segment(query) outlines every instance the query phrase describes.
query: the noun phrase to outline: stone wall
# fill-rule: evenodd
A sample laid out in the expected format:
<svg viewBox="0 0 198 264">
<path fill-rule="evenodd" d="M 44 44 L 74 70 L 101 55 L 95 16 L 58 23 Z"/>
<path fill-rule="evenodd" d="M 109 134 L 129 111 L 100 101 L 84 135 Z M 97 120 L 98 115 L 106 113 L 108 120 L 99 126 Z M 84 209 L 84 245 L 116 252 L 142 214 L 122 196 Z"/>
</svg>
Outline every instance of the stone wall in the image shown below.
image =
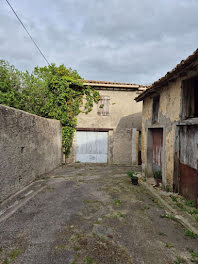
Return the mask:
<svg viewBox="0 0 198 264">
<path fill-rule="evenodd" d="M 62 164 L 62 138 L 61 125 L 59 121 L 44 118 L 19 110 L 5 106 L 0 105 L 0 201 L 14 193 L 32 181 L 37 177 L 50 171 Z"/>
</svg>

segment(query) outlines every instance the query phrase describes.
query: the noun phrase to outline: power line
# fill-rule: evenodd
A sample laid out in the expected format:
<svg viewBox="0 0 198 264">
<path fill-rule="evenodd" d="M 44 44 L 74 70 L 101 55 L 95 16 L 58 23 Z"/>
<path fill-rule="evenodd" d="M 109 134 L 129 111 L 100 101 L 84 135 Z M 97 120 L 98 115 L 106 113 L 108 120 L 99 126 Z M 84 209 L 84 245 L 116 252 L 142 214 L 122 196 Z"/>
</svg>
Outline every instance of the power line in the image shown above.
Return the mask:
<svg viewBox="0 0 198 264">
<path fill-rule="evenodd" d="M 7 4 L 8 4 L 15 15 L 21 24 L 28 35 L 38 50 L 39 52 L 47 63 L 49 66 L 50 64 L 43 53 L 42 52 L 41 50 L 30 34 L 25 26 L 17 14 L 14 9 L 11 5 L 8 0 L 6 0 Z"/>
</svg>

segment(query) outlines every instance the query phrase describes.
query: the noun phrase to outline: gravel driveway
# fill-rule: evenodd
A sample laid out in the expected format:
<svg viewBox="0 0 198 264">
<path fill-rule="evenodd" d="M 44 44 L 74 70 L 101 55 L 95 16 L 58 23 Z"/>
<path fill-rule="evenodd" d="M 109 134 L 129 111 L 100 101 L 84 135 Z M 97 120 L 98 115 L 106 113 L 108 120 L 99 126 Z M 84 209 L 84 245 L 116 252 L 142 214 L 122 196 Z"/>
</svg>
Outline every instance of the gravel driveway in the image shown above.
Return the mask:
<svg viewBox="0 0 198 264">
<path fill-rule="evenodd" d="M 14 203 L 18 202 L 18 209 L 11 213 L 0 222 L 0 263 L 5 264 L 11 263 L 24 264 L 141 264 L 168 264 L 191 263 L 192 255 L 198 248 L 198 240 L 185 235 L 183 227 L 169 215 L 165 213 L 163 208 L 141 184 L 137 186 L 131 185 L 130 180 L 126 175 L 127 170 L 139 171 L 138 168 L 111 166 L 83 166 L 79 164 L 73 166 L 61 167 L 26 189 L 26 194 L 16 197 Z M 27 199 L 28 195 L 32 195 L 38 188 L 42 188 L 37 194 Z"/>
</svg>

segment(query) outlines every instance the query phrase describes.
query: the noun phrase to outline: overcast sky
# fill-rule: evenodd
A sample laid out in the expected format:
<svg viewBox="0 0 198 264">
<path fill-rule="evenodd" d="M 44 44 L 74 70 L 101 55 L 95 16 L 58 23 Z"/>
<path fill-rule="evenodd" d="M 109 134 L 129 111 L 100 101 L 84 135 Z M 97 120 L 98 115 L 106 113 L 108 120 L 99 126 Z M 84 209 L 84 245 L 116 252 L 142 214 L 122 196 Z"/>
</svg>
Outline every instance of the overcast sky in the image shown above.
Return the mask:
<svg viewBox="0 0 198 264">
<path fill-rule="evenodd" d="M 66 67 L 71 67 L 77 70 L 83 78 L 93 80 L 101 80 L 147 84 L 151 83 L 161 77 L 189 55 L 198 48 L 198 0 L 100 0 L 9 0 L 12 5 L 49 61 L 58 65 L 64 63 Z M 0 0 L 0 57 L 8 61 L 21 70 L 31 70 L 36 66 L 44 66 L 45 62 L 8 6 L 5 0 Z"/>
</svg>

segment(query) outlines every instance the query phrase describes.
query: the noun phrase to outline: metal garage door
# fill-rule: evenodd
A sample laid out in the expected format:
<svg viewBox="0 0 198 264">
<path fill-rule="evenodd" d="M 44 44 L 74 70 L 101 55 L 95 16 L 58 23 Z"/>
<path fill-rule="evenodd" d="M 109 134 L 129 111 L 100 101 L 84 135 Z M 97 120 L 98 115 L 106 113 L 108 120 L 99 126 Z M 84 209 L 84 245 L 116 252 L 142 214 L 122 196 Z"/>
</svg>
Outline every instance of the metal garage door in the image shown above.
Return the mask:
<svg viewBox="0 0 198 264">
<path fill-rule="evenodd" d="M 76 161 L 91 163 L 107 163 L 108 140 L 108 133 L 106 132 L 95 132 L 81 131 L 77 131 L 77 146 L 76 157 Z"/>
</svg>

